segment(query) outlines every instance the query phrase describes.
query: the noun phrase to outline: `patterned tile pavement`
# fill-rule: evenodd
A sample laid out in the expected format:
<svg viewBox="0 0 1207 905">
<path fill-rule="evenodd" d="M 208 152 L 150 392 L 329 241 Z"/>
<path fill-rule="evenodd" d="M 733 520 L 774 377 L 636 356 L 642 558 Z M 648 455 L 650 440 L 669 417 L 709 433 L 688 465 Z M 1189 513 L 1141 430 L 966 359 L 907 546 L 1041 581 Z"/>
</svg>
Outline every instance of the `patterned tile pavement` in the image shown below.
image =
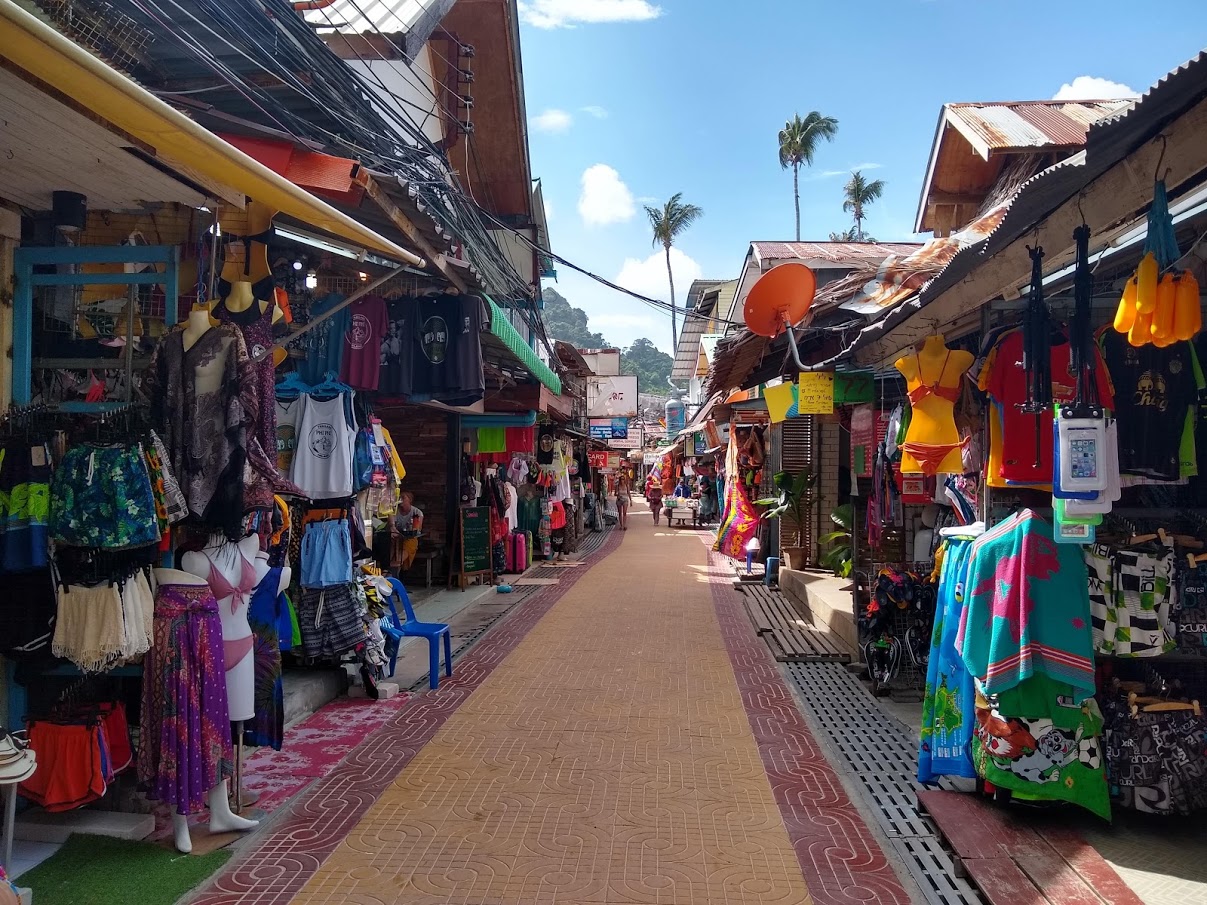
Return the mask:
<svg viewBox="0 0 1207 905">
<path fill-rule="evenodd" d="M 910 900 L 809 733 L 775 664 L 753 631 L 721 564 L 703 553 L 696 534 L 655 530 L 635 512 L 631 532 L 614 535 L 591 567 L 567 570 L 558 586 L 543 589 L 459 662 L 454 680 L 408 704 L 388 726 L 354 750 L 340 768 L 315 786 L 254 850 L 223 874 L 196 900 L 210 905 L 244 903 L 416 903 L 600 905 L 646 903 L 904 903 Z"/>
</svg>

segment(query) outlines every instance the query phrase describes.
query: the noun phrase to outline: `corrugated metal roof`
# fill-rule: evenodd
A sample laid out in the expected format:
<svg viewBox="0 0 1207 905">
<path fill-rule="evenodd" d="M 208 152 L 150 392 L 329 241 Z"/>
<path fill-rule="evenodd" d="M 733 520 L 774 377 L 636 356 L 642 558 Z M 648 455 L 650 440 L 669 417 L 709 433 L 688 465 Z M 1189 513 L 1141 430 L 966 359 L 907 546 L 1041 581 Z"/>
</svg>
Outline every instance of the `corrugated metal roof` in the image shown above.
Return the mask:
<svg viewBox="0 0 1207 905">
<path fill-rule="evenodd" d="M 880 340 L 961 281 L 965 280 L 979 265 L 1015 241 L 1026 236 L 1033 226 L 1100 176 L 1127 158 L 1138 146 L 1160 132 L 1161 128 L 1207 94 L 1207 51 L 1203 51 L 1162 78 L 1139 99 L 1094 122 L 1087 133 L 1084 150 L 1048 168 L 1029 180 L 1009 199 L 997 224 L 984 238 L 960 248 L 943 269 L 915 295 L 908 296 L 882 319 L 865 328 L 843 355 Z"/>
<path fill-rule="evenodd" d="M 760 261 L 773 260 L 816 260 L 829 262 L 837 266 L 856 266 L 868 262 L 879 263 L 891 254 L 908 254 L 920 247 L 920 243 L 828 242 L 799 242 L 755 241 L 751 245 L 755 255 Z"/>
<path fill-rule="evenodd" d="M 341 33 L 378 33 L 403 36 L 402 48 L 408 60 L 412 59 L 454 4 L 455 0 L 334 0 L 333 5 L 303 12 L 304 19 L 321 32 L 326 29 L 333 29 Z"/>
<path fill-rule="evenodd" d="M 1077 148 L 1083 145 L 1089 126 L 1094 122 L 1130 107 L 1135 102 L 1130 100 L 1073 101 L 1029 101 L 998 103 L 959 103 L 944 105 L 948 122 L 963 133 L 986 159 L 990 154 L 1054 148 Z"/>
<path fill-rule="evenodd" d="M 724 303 L 731 298 L 737 281 L 698 280 L 693 282 L 689 297 L 694 297 L 690 315 L 685 313 L 676 351 L 671 377 L 678 380 L 686 380 L 696 376 L 699 362 L 700 338 L 705 332 L 712 317 L 716 316 L 714 299 L 709 299 L 706 306 L 701 307 L 700 300 L 717 290 L 716 300 Z"/>
</svg>

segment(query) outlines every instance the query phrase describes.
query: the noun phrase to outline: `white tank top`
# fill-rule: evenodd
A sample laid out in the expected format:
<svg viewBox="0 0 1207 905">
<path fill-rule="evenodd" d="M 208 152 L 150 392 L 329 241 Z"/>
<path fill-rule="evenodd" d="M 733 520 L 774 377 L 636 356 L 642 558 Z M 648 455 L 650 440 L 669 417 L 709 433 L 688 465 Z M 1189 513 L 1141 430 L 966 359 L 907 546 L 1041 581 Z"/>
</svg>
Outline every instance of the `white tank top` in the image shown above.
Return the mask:
<svg viewBox="0 0 1207 905">
<path fill-rule="evenodd" d="M 310 499 L 325 499 L 351 496 L 353 492 L 352 467 L 356 432 L 347 415 L 344 397 L 340 395 L 328 400 L 308 399 L 300 419 L 296 435 L 296 444 L 290 478 Z"/>
</svg>

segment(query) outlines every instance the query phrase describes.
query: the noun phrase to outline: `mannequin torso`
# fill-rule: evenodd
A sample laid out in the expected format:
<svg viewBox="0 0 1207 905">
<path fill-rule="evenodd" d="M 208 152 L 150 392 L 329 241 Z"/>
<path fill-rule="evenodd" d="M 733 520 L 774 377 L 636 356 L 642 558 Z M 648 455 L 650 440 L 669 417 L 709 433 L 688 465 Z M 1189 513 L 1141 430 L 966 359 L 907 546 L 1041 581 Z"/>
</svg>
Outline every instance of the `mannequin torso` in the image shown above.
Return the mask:
<svg viewBox="0 0 1207 905">
<path fill-rule="evenodd" d="M 962 473 L 963 467 L 960 436 L 954 420 L 954 402 L 958 396 L 963 375 L 973 363 L 975 357 L 967 351 L 948 349 L 941 334 L 927 338 L 920 352 L 902 357 L 894 365 L 906 379 L 912 408 L 911 420 L 902 450 L 902 473 L 915 474 Z"/>
<path fill-rule="evenodd" d="M 254 663 L 251 653 L 254 638 L 248 622 L 247 611 L 251 593 L 267 572 L 267 561 L 258 559 L 259 541 L 254 534 L 233 545 L 220 537 L 213 538 L 203 551 L 185 553 L 181 559 L 184 570 L 208 582 L 217 599 L 224 647 L 228 703 L 231 721 L 250 720 L 254 715 Z"/>
</svg>

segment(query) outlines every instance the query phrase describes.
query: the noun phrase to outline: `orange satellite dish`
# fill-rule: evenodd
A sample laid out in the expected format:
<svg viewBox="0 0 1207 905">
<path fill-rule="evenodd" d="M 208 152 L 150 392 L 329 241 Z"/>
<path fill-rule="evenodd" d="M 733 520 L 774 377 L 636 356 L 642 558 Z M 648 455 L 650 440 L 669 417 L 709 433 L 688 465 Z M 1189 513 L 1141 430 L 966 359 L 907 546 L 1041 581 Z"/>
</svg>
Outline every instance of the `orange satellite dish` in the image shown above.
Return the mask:
<svg viewBox="0 0 1207 905">
<path fill-rule="evenodd" d="M 779 265 L 762 276 L 751 289 L 745 302 L 743 315 L 746 325 L 755 334 L 767 337 L 776 337 L 804 319 L 814 299 L 816 288 L 816 278 L 814 272 L 806 265 L 794 262 Z"/>
</svg>

